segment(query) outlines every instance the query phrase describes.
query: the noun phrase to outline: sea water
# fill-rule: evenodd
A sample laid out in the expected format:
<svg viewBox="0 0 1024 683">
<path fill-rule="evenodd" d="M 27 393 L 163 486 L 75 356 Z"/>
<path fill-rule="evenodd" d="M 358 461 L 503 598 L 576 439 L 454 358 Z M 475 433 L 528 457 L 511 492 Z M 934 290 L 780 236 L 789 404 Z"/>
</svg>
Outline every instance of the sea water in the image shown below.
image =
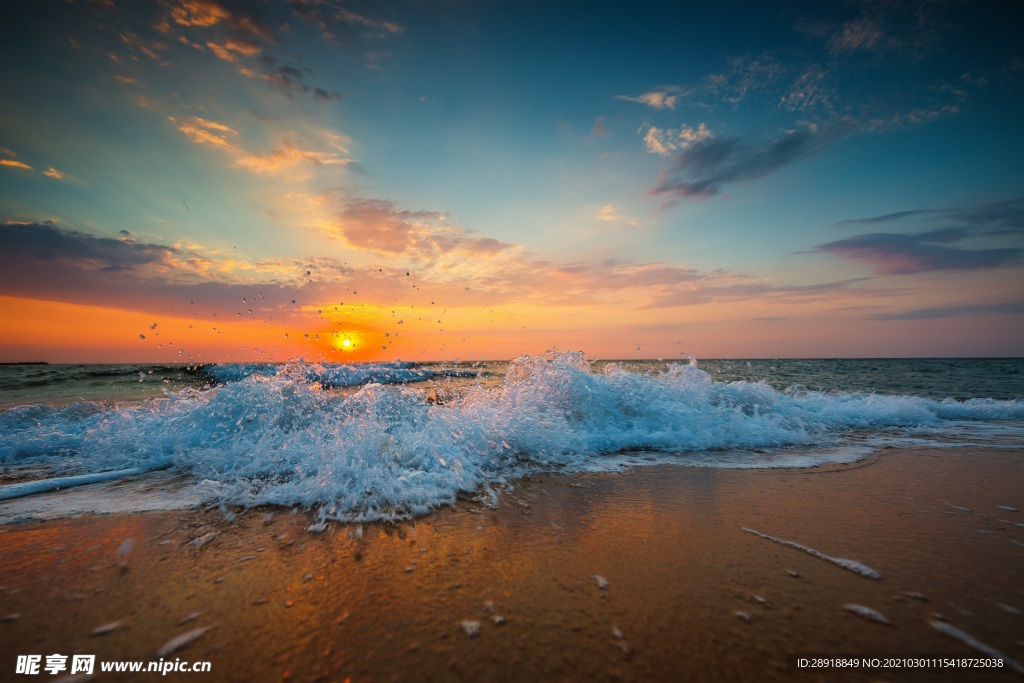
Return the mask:
<svg viewBox="0 0 1024 683">
<path fill-rule="evenodd" d="M 192 366 L 0 366 L 0 465 L 5 482 L 0 499 L 106 478 L 175 476 L 181 502 L 228 506 L 283 505 L 311 508 L 324 520 L 395 519 L 423 514 L 468 495 L 493 504 L 501 486 L 535 472 L 613 471 L 650 464 L 722 467 L 809 467 L 864 458 L 882 447 L 971 445 L 1018 448 L 1024 446 L 1024 359 L 761 360 L 593 362 L 578 352 L 554 352 L 507 362 L 330 364 L 305 362 Z"/>
</svg>

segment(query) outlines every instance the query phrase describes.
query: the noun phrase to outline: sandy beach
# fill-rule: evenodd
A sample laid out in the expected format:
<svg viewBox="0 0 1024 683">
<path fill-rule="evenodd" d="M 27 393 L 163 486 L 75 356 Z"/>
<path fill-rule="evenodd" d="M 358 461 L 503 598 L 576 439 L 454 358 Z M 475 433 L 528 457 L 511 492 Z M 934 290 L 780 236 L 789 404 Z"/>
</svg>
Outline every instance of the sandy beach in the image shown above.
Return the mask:
<svg viewBox="0 0 1024 683">
<path fill-rule="evenodd" d="M 250 509 L 229 522 L 219 510 L 102 515 L 9 525 L 0 529 L 0 633 L 3 680 L 34 679 L 13 674 L 18 654 L 95 653 L 98 660 L 158 660 L 156 653 L 179 634 L 210 627 L 167 657 L 211 662 L 211 673 L 98 674 L 95 680 L 326 681 L 546 681 L 1021 680 L 1007 665 L 999 669 L 797 671 L 788 659 L 795 653 L 982 654 L 933 626 L 945 622 L 1018 662 L 1024 661 L 1024 498 L 1024 454 L 1013 449 L 886 450 L 860 463 L 799 470 L 742 470 L 654 466 L 618 474 L 541 476 L 518 482 L 492 510 L 469 502 L 400 524 L 333 525 L 319 535 L 308 531 L 309 515 L 284 509 Z M 882 576 L 875 580 L 791 545 L 783 545 L 745 529 L 863 564 Z M 883 625 L 845 606 L 867 606 L 891 622 Z"/>
</svg>

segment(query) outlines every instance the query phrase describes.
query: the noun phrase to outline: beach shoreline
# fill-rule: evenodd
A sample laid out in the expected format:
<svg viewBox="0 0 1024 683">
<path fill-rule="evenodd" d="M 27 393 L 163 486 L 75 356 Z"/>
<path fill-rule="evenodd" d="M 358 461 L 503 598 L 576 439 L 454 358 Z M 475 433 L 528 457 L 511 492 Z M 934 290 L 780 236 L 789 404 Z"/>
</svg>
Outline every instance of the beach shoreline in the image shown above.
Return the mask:
<svg viewBox="0 0 1024 683">
<path fill-rule="evenodd" d="M 495 510 L 467 500 L 406 523 L 331 524 L 323 533 L 310 533 L 311 515 L 279 508 L 250 509 L 229 520 L 219 511 L 188 510 L 87 516 L 0 526 L 0 631 L 3 678 L 13 675 L 17 654 L 97 654 L 97 660 L 150 660 L 176 636 L 209 626 L 172 657 L 212 663 L 211 674 L 111 674 L 115 680 L 332 681 L 449 680 L 481 681 L 612 680 L 1021 680 L 1007 667 L 984 670 L 794 670 L 790 657 L 798 653 L 984 656 L 932 624 L 947 623 L 1018 662 L 1024 661 L 1024 512 L 1024 452 L 1017 448 L 887 449 L 858 463 L 802 469 L 750 470 L 659 465 L 610 474 L 548 474 L 520 480 L 503 492 Z M 854 560 L 881 575 L 880 581 L 829 560 Z M 849 605 L 871 608 L 891 623 L 877 623 Z"/>
</svg>

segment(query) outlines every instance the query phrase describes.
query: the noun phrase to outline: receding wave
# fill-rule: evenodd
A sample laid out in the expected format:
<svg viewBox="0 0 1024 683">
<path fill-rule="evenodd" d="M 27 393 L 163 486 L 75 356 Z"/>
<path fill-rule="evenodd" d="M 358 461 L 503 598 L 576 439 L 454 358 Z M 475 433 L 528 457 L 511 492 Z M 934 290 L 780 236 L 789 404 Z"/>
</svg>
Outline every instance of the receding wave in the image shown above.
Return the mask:
<svg viewBox="0 0 1024 683">
<path fill-rule="evenodd" d="M 13 408 L 0 414 L 0 464 L 40 466 L 55 477 L 131 469 L 142 471 L 168 467 L 192 476 L 208 503 L 249 506 L 264 504 L 299 505 L 318 509 L 324 519 L 363 520 L 417 515 L 454 501 L 461 492 L 489 496 L 492 487 L 524 474 L 547 470 L 590 471 L 622 467 L 622 453 L 643 452 L 657 461 L 733 467 L 809 466 L 850 457 L 842 448 L 856 443 L 863 430 L 913 434 L 914 439 L 926 438 L 928 430 L 972 420 L 1023 420 L 1024 401 L 975 398 L 961 401 L 859 393 L 821 393 L 798 387 L 781 391 L 761 382 L 718 382 L 693 364 L 669 365 L 665 370 L 642 374 L 611 363 L 595 371 L 582 354 L 569 352 L 514 360 L 498 385 L 465 383 L 458 390 L 435 392 L 401 382 L 427 371 L 405 363 L 331 367 L 294 363 L 281 366 L 213 366 L 207 369 L 221 383 L 209 389 L 188 388 L 136 406 L 115 408 L 85 401 L 61 407 L 38 405 Z M 356 385 L 359 390 L 335 391 L 329 387 Z"/>
</svg>

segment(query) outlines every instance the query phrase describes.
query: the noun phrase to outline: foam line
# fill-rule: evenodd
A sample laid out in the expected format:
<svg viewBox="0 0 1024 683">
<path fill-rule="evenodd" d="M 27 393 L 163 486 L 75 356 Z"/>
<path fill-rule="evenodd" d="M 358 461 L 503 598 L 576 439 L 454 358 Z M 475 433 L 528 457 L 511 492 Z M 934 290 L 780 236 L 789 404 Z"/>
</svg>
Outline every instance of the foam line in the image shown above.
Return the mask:
<svg viewBox="0 0 1024 683">
<path fill-rule="evenodd" d="M 881 574 L 869 567 L 857 561 L 829 556 L 816 550 L 791 541 L 774 537 L 752 529 L 744 527 L 743 530 L 747 532 L 782 545 L 797 549 L 819 558 L 835 564 L 843 568 L 871 579 L 878 580 L 882 579 Z"/>
<path fill-rule="evenodd" d="M 51 478 L 12 484 L 0 487 L 0 500 L 8 500 L 59 489 L 64 489 L 84 485 L 109 481 L 145 473 L 169 466 L 165 464 L 159 467 L 131 468 L 72 476 Z"/>
<path fill-rule="evenodd" d="M 1018 674 L 1024 675 L 1024 666 L 997 650 L 979 641 L 969 634 L 945 622 L 937 621 L 930 621 L 932 627 L 944 634 L 960 641 L 978 651 L 991 657 L 999 658 Z"/>
</svg>

